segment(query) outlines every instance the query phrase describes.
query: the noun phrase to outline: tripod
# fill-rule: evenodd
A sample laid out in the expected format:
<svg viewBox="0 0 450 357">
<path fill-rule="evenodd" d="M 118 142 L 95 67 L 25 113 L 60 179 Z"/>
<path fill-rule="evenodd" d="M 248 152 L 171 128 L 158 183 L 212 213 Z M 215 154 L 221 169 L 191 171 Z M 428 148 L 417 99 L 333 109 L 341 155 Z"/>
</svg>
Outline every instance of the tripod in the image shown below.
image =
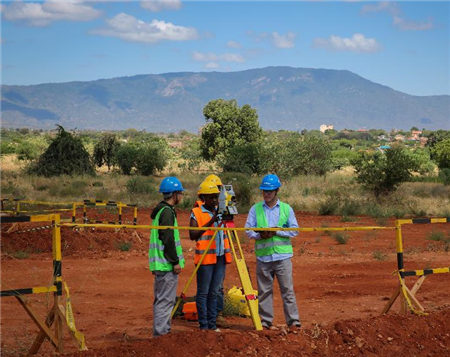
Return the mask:
<svg viewBox="0 0 450 357">
<path fill-rule="evenodd" d="M 222 220 L 220 226 L 228 236 L 230 245 L 241 283 L 243 292 L 249 309 L 253 324 L 256 330 L 262 330 L 262 326 L 258 311 L 258 306 L 257 297 L 254 293 L 248 272 L 243 252 L 236 229 L 233 230 L 235 227 L 233 215 L 227 214 L 222 216 Z M 213 236 L 210 240 L 207 247 L 200 260 L 182 291 L 171 313 L 171 317 L 173 317 L 181 302 L 186 297 L 186 293 L 190 285 L 200 266 L 217 235 L 217 231 L 215 231 Z"/>
</svg>

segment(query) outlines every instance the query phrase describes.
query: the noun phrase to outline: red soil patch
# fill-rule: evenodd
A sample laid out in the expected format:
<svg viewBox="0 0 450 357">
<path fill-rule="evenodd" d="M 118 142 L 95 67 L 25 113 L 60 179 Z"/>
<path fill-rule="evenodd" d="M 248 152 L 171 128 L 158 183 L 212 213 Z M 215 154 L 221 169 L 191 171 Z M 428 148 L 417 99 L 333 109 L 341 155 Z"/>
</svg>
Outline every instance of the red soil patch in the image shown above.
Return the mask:
<svg viewBox="0 0 450 357">
<path fill-rule="evenodd" d="M 427 277 L 417 296 L 431 316 L 424 317 L 412 316 L 401 318 L 395 314 L 377 317 L 397 285 L 396 277 L 391 274 L 396 268 L 395 231 L 348 232 L 349 242 L 340 246 L 333 237 L 321 232 L 303 233 L 294 240 L 294 284 L 300 313 L 305 330 L 297 334 L 278 332 L 254 332 L 250 319 L 234 317 L 227 319 L 231 326 L 220 334 L 198 332 L 196 323 L 189 323 L 180 319 L 173 320 L 173 334 L 151 340 L 153 287 L 152 276 L 148 269 L 147 252 L 149 231 L 140 230 L 137 235 L 131 230 L 111 230 L 101 229 L 78 231 L 62 228 L 63 276 L 70 288 L 77 326 L 85 335 L 89 352 L 78 356 L 175 356 L 229 356 L 234 355 L 287 356 L 428 356 L 448 356 L 450 352 L 450 307 L 444 304 L 450 299 L 449 274 L 438 274 Z M 2 226 L 2 290 L 51 285 L 52 266 L 51 247 L 51 230 L 7 234 Z M 442 231 L 448 236 L 450 232 L 449 224 L 403 226 L 403 232 L 406 269 L 449 267 L 450 253 L 445 251 L 444 243 L 426 240 L 432 231 Z M 33 341 L 37 329 L 14 298 L 1 298 L 2 356 L 13 356 L 25 353 Z M 340 222 L 340 217 L 322 217 L 300 212 L 296 214 L 300 225 L 305 227 L 370 226 L 377 225 L 372 219 L 360 216 L 356 222 Z M 187 232 L 182 232 L 182 241 L 188 263 L 180 278 L 179 292 L 193 272 L 193 249 L 195 244 L 187 238 Z M 243 239 L 243 246 L 251 278 L 255 281 L 255 260 L 252 242 Z M 44 295 L 28 296 L 42 317 L 50 303 Z M 274 297 L 276 325 L 284 324 L 280 294 L 276 284 Z M 235 265 L 227 268 L 226 287 L 240 285 Z M 6 254 L 25 250 L 33 254 L 27 260 L 17 260 Z M 150 210 L 139 209 L 139 224 L 150 224 Z M 120 242 L 132 242 L 131 251 L 122 253 L 118 248 Z M 187 225 L 189 213 L 179 212 L 179 225 Z M 73 353 L 77 350 L 66 335 L 66 352 Z M 238 227 L 243 227 L 246 215 L 238 215 L 235 220 Z M 384 261 L 374 259 L 375 250 L 387 256 Z M 46 342 L 41 351 L 52 354 L 52 347 Z M 195 281 L 187 293 L 191 296 L 195 294 Z M 416 279 L 407 278 L 410 287 Z M 393 220 L 389 220 L 387 226 L 393 226 Z"/>
</svg>

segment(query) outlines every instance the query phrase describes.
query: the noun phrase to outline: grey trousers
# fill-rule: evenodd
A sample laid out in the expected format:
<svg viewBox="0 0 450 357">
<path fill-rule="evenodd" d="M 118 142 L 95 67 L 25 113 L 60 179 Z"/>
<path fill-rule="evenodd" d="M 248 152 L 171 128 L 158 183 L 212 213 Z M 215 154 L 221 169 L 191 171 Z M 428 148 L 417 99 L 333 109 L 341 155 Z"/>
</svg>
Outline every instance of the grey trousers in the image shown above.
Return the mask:
<svg viewBox="0 0 450 357">
<path fill-rule="evenodd" d="M 262 262 L 257 259 L 257 266 L 258 300 L 259 314 L 261 318 L 262 325 L 268 327 L 272 325 L 274 312 L 273 311 L 273 285 L 274 277 L 277 278 L 281 293 L 285 318 L 287 325 L 289 325 L 300 323 L 300 320 L 293 286 L 292 267 L 291 259 L 270 262 Z"/>
<path fill-rule="evenodd" d="M 172 272 L 156 272 L 154 275 L 154 292 L 153 315 L 153 337 L 164 335 L 171 331 L 171 312 L 176 302 L 176 296 L 178 281 L 178 275 Z"/>
</svg>

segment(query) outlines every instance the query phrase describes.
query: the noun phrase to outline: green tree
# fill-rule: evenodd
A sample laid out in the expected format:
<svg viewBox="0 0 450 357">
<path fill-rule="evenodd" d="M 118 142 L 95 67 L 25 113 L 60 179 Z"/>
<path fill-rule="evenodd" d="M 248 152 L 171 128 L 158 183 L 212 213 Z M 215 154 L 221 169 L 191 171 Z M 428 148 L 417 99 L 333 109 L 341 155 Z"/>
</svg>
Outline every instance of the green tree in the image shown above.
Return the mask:
<svg viewBox="0 0 450 357">
<path fill-rule="evenodd" d="M 239 107 L 236 100 L 230 100 L 218 99 L 210 101 L 204 108 L 203 111 L 207 123 L 202 132 L 201 148 L 203 157 L 207 160 L 214 160 L 217 156 L 224 155 L 230 148 L 248 143 L 258 142 L 262 134 L 262 130 L 259 125 L 257 111 L 250 106 L 246 105 Z"/>
<path fill-rule="evenodd" d="M 120 146 L 120 144 L 115 134 L 103 133 L 100 139 L 94 147 L 93 159 L 95 164 L 99 167 L 104 166 L 102 165 L 106 164 L 109 172 L 112 166 L 114 165 L 115 161 L 115 157 Z"/>
<path fill-rule="evenodd" d="M 218 165 L 226 172 L 235 172 L 247 174 L 252 174 L 254 173 L 259 174 L 263 173 L 261 152 L 262 148 L 260 144 L 256 143 L 246 143 L 232 148 L 227 151 L 223 157 L 219 158 Z"/>
<path fill-rule="evenodd" d="M 417 170 L 417 165 L 405 149 L 401 146 L 397 145 L 390 148 L 384 153 L 377 151 L 360 151 L 357 158 L 350 160 L 357 176 L 357 182 L 361 183 L 364 187 L 373 193 L 378 200 L 382 195 L 387 195 L 395 191 L 401 183 L 409 180 L 412 175 L 412 172 Z"/>
<path fill-rule="evenodd" d="M 119 168 L 120 172 L 126 175 L 130 175 L 132 170 L 136 166 L 136 162 L 138 154 L 138 148 L 133 145 L 129 144 L 125 144 L 120 146 L 117 151 L 115 157 L 115 163 Z"/>
<path fill-rule="evenodd" d="M 448 168 L 450 168 L 450 138 L 437 142 L 432 150 L 434 160 L 438 166 L 440 170 Z"/>
<path fill-rule="evenodd" d="M 80 138 L 66 131 L 63 127 L 58 125 L 58 131 L 56 136 L 51 142 L 47 149 L 30 167 L 30 172 L 42 176 L 50 177 L 64 175 L 86 174 L 93 175 L 95 174 L 94 166 L 88 153 L 82 143 Z"/>
</svg>

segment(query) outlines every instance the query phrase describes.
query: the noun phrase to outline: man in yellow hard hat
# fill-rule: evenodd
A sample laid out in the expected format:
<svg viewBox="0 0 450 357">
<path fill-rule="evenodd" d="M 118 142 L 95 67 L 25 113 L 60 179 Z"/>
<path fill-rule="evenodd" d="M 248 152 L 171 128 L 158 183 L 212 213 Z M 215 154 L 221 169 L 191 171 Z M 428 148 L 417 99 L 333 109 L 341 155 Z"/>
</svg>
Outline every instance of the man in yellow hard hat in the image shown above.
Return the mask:
<svg viewBox="0 0 450 357">
<path fill-rule="evenodd" d="M 215 239 L 207 252 L 197 272 L 197 287 L 196 302 L 200 329 L 205 330 L 209 329 L 220 332 L 216 325 L 217 313 L 217 299 L 219 292 L 219 287 L 223 282 L 226 264 L 231 263 L 231 251 L 229 241 L 227 235 L 222 232 L 218 232 Z M 218 226 L 219 217 L 217 211 L 219 192 L 217 186 L 209 182 L 205 181 L 199 186 L 198 193 L 199 197 L 202 201 L 202 205 L 193 208 L 191 213 L 190 224 L 191 227 L 205 227 Z M 201 258 L 214 234 L 214 231 L 193 231 L 190 231 L 190 239 L 197 241 L 194 259 L 194 265 L 199 264 Z"/>
</svg>

